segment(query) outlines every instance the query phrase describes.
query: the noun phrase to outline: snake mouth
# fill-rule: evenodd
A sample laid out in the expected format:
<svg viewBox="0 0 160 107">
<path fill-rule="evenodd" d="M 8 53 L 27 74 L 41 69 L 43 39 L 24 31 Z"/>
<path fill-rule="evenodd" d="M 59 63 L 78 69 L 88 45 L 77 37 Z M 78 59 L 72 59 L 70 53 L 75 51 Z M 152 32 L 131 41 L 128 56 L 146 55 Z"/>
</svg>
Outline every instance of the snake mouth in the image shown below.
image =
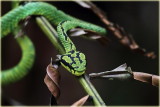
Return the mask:
<svg viewBox="0 0 160 107">
<path fill-rule="evenodd" d="M 73 67 L 72 64 L 67 63 L 65 60 L 61 60 L 61 64 L 62 63 L 66 66 L 68 67 L 75 72 L 84 72 L 86 69 L 86 67 L 78 67 L 80 66 Z"/>
<path fill-rule="evenodd" d="M 84 72 L 86 69 L 86 67 L 83 67 L 79 68 L 78 66 L 74 68 L 75 71 L 80 72 Z"/>
<path fill-rule="evenodd" d="M 80 76 L 84 74 L 85 72 L 85 70 L 81 71 L 77 71 L 73 70 L 72 71 L 71 73 L 77 76 Z"/>
<path fill-rule="evenodd" d="M 81 66 L 79 66 L 73 67 L 72 64 L 67 63 L 65 60 L 61 60 L 62 65 L 73 74 L 77 76 L 81 76 L 80 75 L 84 74 L 84 73 L 86 69 L 86 67 L 84 66 L 79 67 Z"/>
</svg>

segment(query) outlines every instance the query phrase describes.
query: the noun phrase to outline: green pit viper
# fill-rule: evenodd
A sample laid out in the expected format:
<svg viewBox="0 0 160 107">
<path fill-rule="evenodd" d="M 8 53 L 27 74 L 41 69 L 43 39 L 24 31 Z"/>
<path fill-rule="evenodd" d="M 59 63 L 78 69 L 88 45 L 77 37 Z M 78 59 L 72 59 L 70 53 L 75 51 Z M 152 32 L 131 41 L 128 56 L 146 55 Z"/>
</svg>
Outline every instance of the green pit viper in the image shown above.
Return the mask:
<svg viewBox="0 0 160 107">
<path fill-rule="evenodd" d="M 65 54 L 61 55 L 60 54 L 59 60 L 62 66 L 65 68 L 74 75 L 76 76 L 80 76 L 84 74 L 86 69 L 86 59 L 85 54 L 81 52 L 76 50 L 76 48 L 74 44 L 68 36 L 67 31 L 77 27 L 82 28 L 96 32 L 102 35 L 106 35 L 107 31 L 103 28 L 98 26 L 81 20 L 73 17 L 57 9 L 57 8 L 50 4 L 43 2 L 30 2 L 23 5 L 21 5 L 14 9 L 9 12 L 3 16 L 2 16 L 0 20 L 1 24 L 1 38 L 5 37 L 5 36 L 14 31 L 14 29 L 18 26 L 19 22 L 29 16 L 43 16 L 52 24 L 56 26 L 57 26 L 58 39 L 59 39 L 65 51 Z M 35 53 L 33 44 L 27 36 L 23 36 L 25 37 L 17 38 L 18 42 L 22 49 L 23 55 L 22 53 L 22 58 L 18 65 L 13 68 L 1 72 L 0 77 L 2 81 L 2 85 L 17 81 L 18 80 L 24 76 L 32 66 L 34 61 Z"/>
</svg>

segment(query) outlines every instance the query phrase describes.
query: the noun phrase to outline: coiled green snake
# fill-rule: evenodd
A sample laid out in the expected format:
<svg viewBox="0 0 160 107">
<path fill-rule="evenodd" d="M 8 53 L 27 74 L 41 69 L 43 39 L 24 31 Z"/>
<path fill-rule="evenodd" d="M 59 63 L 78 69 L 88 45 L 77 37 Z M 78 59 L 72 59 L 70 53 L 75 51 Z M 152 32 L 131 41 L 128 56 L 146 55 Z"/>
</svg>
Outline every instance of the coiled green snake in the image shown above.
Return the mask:
<svg viewBox="0 0 160 107">
<path fill-rule="evenodd" d="M 5 37 L 5 36 L 14 31 L 14 30 L 18 25 L 20 21 L 25 19 L 28 16 L 34 15 L 37 16 L 43 16 L 52 24 L 56 26 L 57 26 L 58 39 L 59 39 L 62 45 L 65 50 L 65 54 L 61 55 L 59 58 L 59 60 L 63 67 L 65 68 L 75 76 L 79 76 L 85 73 L 86 67 L 86 59 L 85 55 L 81 52 L 77 51 L 75 46 L 74 44 L 68 36 L 67 31 L 72 29 L 78 27 L 94 31 L 102 35 L 106 35 L 107 31 L 103 28 L 98 26 L 78 19 L 66 14 L 55 7 L 54 6 L 47 3 L 41 2 L 30 2 L 28 3 L 20 6 L 12 10 L 3 16 L 1 17 L 0 21 L 2 26 L 1 27 L 1 34 L 2 32 L 1 38 Z M 29 38 L 25 36 L 21 38 L 18 38 L 18 42 L 21 47 L 23 52 L 23 55 L 22 59 L 19 64 L 15 67 L 5 71 L 2 71 L 0 77 L 2 81 L 2 85 L 5 84 L 16 81 L 23 77 L 24 74 L 30 69 L 33 64 L 35 54 L 34 49 L 34 47 L 32 43 L 29 39 Z"/>
</svg>

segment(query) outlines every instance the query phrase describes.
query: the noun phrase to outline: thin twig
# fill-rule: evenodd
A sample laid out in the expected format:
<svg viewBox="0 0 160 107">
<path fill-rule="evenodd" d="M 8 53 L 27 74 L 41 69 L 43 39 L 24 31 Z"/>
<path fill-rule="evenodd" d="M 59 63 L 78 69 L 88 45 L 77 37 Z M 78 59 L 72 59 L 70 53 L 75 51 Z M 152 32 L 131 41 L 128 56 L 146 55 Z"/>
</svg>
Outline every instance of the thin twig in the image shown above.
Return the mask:
<svg viewBox="0 0 160 107">
<path fill-rule="evenodd" d="M 66 53 L 65 52 L 63 48 L 58 41 L 58 37 L 57 39 L 58 35 L 56 31 L 46 19 L 47 18 L 45 18 L 41 16 L 42 17 L 37 17 L 36 20 L 37 23 L 41 29 L 45 34 L 54 46 L 57 50 L 60 50 L 58 51 L 62 54 Z"/>
<path fill-rule="evenodd" d="M 87 75 L 85 73 L 85 75 L 78 77 L 78 79 L 82 86 L 86 92 L 86 94 L 87 92 L 89 96 L 90 95 L 93 99 L 94 104 L 97 106 L 105 106 L 105 103 L 104 102 L 94 87 L 90 81 Z"/>
</svg>

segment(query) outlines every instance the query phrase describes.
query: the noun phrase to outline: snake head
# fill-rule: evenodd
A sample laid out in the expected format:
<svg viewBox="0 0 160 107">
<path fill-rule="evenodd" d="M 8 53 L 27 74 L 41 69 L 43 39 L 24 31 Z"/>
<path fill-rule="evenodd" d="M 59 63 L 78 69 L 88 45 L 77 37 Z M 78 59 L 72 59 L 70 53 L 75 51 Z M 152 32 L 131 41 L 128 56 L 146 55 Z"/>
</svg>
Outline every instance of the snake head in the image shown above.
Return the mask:
<svg viewBox="0 0 160 107">
<path fill-rule="evenodd" d="M 77 51 L 72 51 L 70 52 L 69 52 L 60 56 L 59 59 L 60 57 L 60 62 L 62 65 L 64 67 L 70 72 L 74 75 L 79 76 L 83 74 L 84 74 L 84 73 L 86 69 L 86 59 L 85 55 L 81 52 Z"/>
</svg>

